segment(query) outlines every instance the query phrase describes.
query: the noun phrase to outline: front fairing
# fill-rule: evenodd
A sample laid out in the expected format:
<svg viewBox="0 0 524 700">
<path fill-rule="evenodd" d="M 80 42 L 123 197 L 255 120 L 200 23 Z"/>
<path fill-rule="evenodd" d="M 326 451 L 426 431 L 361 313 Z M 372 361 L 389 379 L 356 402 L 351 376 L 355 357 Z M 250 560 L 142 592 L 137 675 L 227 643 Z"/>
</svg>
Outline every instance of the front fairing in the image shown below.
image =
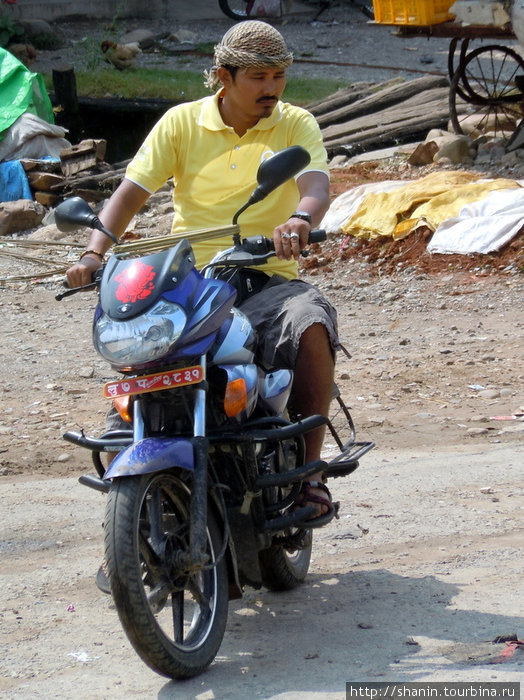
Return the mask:
<svg viewBox="0 0 524 700">
<path fill-rule="evenodd" d="M 215 341 L 218 332 L 231 310 L 235 297 L 235 290 L 223 281 L 203 278 L 193 265 L 193 254 L 187 241 L 182 241 L 169 250 L 138 258 L 121 260 L 114 255 L 107 264 L 101 283 L 100 303 L 95 316 L 93 331 L 95 348 L 117 370 L 126 371 L 141 370 L 175 363 L 206 353 Z"/>
</svg>

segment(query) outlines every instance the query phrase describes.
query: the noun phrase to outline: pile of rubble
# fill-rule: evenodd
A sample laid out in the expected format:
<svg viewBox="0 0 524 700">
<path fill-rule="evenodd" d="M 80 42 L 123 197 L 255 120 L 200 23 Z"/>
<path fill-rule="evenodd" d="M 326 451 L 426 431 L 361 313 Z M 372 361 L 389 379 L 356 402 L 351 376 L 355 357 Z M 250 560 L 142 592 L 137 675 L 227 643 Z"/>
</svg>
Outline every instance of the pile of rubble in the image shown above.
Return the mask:
<svg viewBox="0 0 524 700">
<path fill-rule="evenodd" d="M 491 175 L 508 175 L 516 179 L 524 178 L 524 148 L 514 147 L 507 149 L 507 139 L 486 134 L 478 135 L 453 134 L 449 124 L 449 84 L 447 79 L 439 76 L 426 76 L 412 81 L 394 80 L 378 84 L 356 83 L 324 99 L 306 106 L 319 123 L 332 167 L 342 167 L 361 160 L 362 153 L 368 159 L 375 157 L 380 159 L 394 153 L 404 153 L 411 165 L 451 165 L 475 169 Z"/>
<path fill-rule="evenodd" d="M 26 174 L 33 199 L 22 199 L 0 203 L 0 235 L 5 235 L 36 227 L 41 223 L 47 210 L 53 207 L 65 198 L 72 196 L 80 196 L 91 202 L 98 202 L 109 197 L 121 181 L 125 171 L 125 163 L 114 167 L 104 161 L 106 146 L 106 140 L 86 139 L 77 144 L 62 150 L 59 159 L 45 159 L 22 158 L 20 162 Z"/>
</svg>

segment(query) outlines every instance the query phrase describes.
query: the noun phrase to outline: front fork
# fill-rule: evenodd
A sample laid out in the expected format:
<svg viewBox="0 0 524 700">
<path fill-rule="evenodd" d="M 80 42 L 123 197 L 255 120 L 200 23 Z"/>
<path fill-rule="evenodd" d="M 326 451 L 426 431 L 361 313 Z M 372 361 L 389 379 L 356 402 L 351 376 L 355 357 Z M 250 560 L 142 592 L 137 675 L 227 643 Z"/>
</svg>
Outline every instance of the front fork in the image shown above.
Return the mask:
<svg viewBox="0 0 524 700">
<path fill-rule="evenodd" d="M 179 551 L 177 564 L 184 570 L 189 571 L 200 569 L 210 559 L 206 553 L 207 545 L 207 506 L 208 496 L 207 491 L 208 447 L 209 443 L 206 433 L 206 406 L 207 392 L 206 369 L 206 354 L 200 360 L 204 375 L 202 382 L 196 386 L 193 419 L 193 438 L 191 442 L 193 449 L 193 487 L 191 492 L 190 515 L 190 534 L 189 551 Z M 137 443 L 146 438 L 146 429 L 143 410 L 143 403 L 138 397 L 133 403 L 133 441 Z"/>
</svg>

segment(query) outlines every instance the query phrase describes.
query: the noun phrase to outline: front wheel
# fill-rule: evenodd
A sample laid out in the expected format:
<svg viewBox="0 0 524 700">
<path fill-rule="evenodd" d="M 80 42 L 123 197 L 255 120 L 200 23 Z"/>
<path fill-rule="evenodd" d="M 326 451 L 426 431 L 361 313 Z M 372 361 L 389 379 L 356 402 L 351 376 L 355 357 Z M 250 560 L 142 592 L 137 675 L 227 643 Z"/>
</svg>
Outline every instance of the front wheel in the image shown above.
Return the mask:
<svg viewBox="0 0 524 700">
<path fill-rule="evenodd" d="M 301 531 L 295 531 L 295 534 L 287 538 L 282 538 L 282 544 L 277 537 L 275 541 L 269 548 L 259 552 L 259 560 L 263 585 L 270 590 L 276 591 L 291 590 L 303 582 L 308 572 L 311 556 L 313 537 L 310 529 L 305 532 L 303 530 L 299 549 L 292 544 L 293 537 L 297 538 Z"/>
<path fill-rule="evenodd" d="M 112 594 L 122 625 L 135 650 L 145 663 L 158 673 L 175 679 L 188 678 L 203 672 L 216 656 L 224 634 L 228 609 L 228 586 L 226 564 L 223 556 L 217 560 L 221 547 L 222 535 L 212 512 L 207 513 L 207 564 L 191 571 L 183 570 L 180 565 L 180 554 L 189 551 L 189 509 L 191 494 L 189 485 L 172 472 L 136 477 L 124 477 L 113 480 L 108 497 L 105 518 L 105 554 Z"/>
</svg>

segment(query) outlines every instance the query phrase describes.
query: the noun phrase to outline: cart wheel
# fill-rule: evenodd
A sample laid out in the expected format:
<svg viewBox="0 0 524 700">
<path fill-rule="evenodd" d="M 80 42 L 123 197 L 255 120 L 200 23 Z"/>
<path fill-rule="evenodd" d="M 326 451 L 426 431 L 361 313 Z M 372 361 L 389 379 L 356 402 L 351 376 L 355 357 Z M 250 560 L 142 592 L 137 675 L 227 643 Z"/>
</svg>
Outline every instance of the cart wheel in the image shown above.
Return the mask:
<svg viewBox="0 0 524 700">
<path fill-rule="evenodd" d="M 517 52 L 510 48 L 498 45 L 485 46 L 472 50 L 459 65 L 462 86 L 473 102 L 477 103 L 481 102 L 490 103 L 494 101 L 509 102 L 521 102 L 522 96 L 515 83 L 515 76 L 524 74 L 524 60 Z"/>
<path fill-rule="evenodd" d="M 469 38 L 460 39 L 459 37 L 453 37 L 450 42 L 450 46 L 448 52 L 448 73 L 450 81 L 450 84 L 456 71 L 460 67 L 464 64 L 467 51 L 470 42 Z M 462 99 L 467 100 L 467 95 L 462 88 L 460 81 L 457 87 L 456 92 Z M 459 41 L 461 42 L 460 47 L 460 52 L 457 67 L 455 64 L 455 52 Z"/>
<path fill-rule="evenodd" d="M 498 137 L 508 138 L 516 127 L 522 116 L 522 105 L 523 95 L 516 86 L 516 78 L 524 73 L 524 60 L 514 51 L 506 47 L 494 45 L 475 49 L 470 52 L 459 65 L 451 82 L 449 98 L 450 116 L 454 131 L 460 134 L 472 134 L 477 136 L 488 131 Z"/>
</svg>

